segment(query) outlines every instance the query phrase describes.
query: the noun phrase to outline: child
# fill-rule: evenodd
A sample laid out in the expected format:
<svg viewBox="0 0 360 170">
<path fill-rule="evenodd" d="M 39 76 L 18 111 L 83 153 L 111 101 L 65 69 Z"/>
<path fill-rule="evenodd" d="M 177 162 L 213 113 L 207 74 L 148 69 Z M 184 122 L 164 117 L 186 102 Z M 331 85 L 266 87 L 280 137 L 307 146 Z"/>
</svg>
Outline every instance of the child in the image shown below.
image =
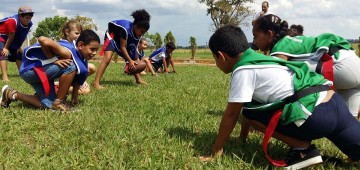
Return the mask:
<svg viewBox="0 0 360 170">
<path fill-rule="evenodd" d="M 20 68 L 20 76 L 35 89 L 37 95 L 29 95 L 21 93 L 16 90 L 11 88 L 7 84 L 2 88 L 1 105 L 3 107 L 8 107 L 11 102 L 18 100 L 32 105 L 38 108 L 49 108 L 62 111 L 68 111 L 70 107 L 65 104 L 66 98 L 70 85 L 74 83 L 72 95 L 72 104 L 78 104 L 78 94 L 77 92 L 81 84 L 85 82 L 87 75 L 87 61 L 96 55 L 97 50 L 100 45 L 100 40 L 97 34 L 91 30 L 84 30 L 76 41 L 76 49 L 72 44 L 61 42 L 57 42 L 45 37 L 39 37 L 38 42 L 39 40 L 40 45 L 38 44 L 28 47 L 24 50 L 23 62 Z M 57 94 L 55 93 L 54 84 L 54 79 L 59 78 L 59 88 Z"/>
<path fill-rule="evenodd" d="M 360 127 L 360 123 L 352 116 L 342 98 L 332 90 L 328 90 L 332 82 L 326 80 L 319 74 L 310 71 L 306 64 L 299 62 L 290 62 L 278 58 L 270 57 L 257 53 L 249 48 L 248 42 L 245 35 L 239 27 L 231 26 L 224 26 L 216 31 L 211 37 L 209 41 L 209 46 L 213 54 L 217 67 L 225 73 L 232 73 L 230 86 L 228 104 L 221 120 L 218 134 L 213 149 L 213 156 L 220 156 L 223 152 L 223 146 L 228 139 L 239 117 L 241 110 L 244 117 L 243 121 L 249 124 L 242 124 L 242 138 L 246 138 L 246 125 L 250 125 L 263 132 L 266 130 L 263 146 L 264 151 L 266 151 L 267 142 L 275 128 L 274 137 L 282 141 L 291 147 L 286 160 L 277 162 L 273 161 L 266 153 L 267 158 L 275 165 L 284 166 L 288 169 L 297 169 L 309 166 L 313 164 L 323 162 L 319 152 L 314 145 L 310 145 L 312 140 L 325 137 L 330 140 L 353 161 L 360 161 L 360 134 L 357 132 Z M 199 157 L 205 161 L 213 159 L 212 157 Z"/>
<path fill-rule="evenodd" d="M 82 30 L 82 25 L 77 21 L 73 19 L 64 24 L 62 31 L 62 40 L 59 41 L 66 41 L 70 43 L 75 45 L 75 42 L 79 36 Z M 90 87 L 86 81 L 85 81 L 83 85 L 81 85 L 79 90 L 78 91 L 79 94 L 89 94 L 91 91 Z M 88 63 L 88 76 L 92 75 L 96 71 L 96 67 L 94 64 L 90 63 Z M 70 87 L 69 92 L 72 92 L 72 87 Z"/>
<path fill-rule="evenodd" d="M 275 56 L 292 61 L 300 61 L 305 62 L 309 66 L 311 70 L 324 75 L 328 79 L 334 82 L 334 88 L 345 100 L 353 116 L 358 117 L 360 110 L 360 73 L 360 59 L 351 48 L 351 46 L 349 42 L 343 38 L 333 34 L 328 33 L 322 34 L 316 37 L 306 36 L 300 36 L 294 37 L 286 36 L 289 32 L 287 21 L 282 21 L 278 16 L 270 14 L 259 18 L 256 21 L 253 28 L 253 33 L 256 46 L 262 50 L 271 50 L 270 55 Z"/>
<path fill-rule="evenodd" d="M 146 39 L 147 38 L 141 38 L 138 49 L 140 53 L 138 57 L 139 57 L 140 60 L 145 62 L 146 64 L 146 71 L 149 71 L 153 74 L 151 75 L 157 76 L 157 75 L 152 67 L 152 65 L 149 60 L 149 59 L 144 57 L 145 55 L 144 50 L 148 47 L 148 43 Z M 146 75 L 146 74 L 145 70 L 141 72 L 140 75 Z"/>
<path fill-rule="evenodd" d="M 143 9 L 134 11 L 131 15 L 133 16 L 134 20 L 133 22 L 125 20 L 116 20 L 109 22 L 107 32 L 105 36 L 105 41 L 101 51 L 99 54 L 101 57 L 104 52 L 104 55 L 95 76 L 94 85 L 94 89 L 103 89 L 104 87 L 100 85 L 100 81 L 105 71 L 111 60 L 113 53 L 116 52 L 120 56 L 126 61 L 126 66 L 132 72 L 136 70 L 136 66 L 138 61 L 135 62 L 135 58 L 138 53 L 138 47 L 141 36 L 142 36 L 147 32 L 150 27 L 150 16 L 146 10 Z M 145 83 L 140 77 L 140 73 L 134 74 L 137 84 L 143 84 Z"/>
<path fill-rule="evenodd" d="M 153 69 L 156 71 L 154 72 L 163 72 L 167 73 L 169 72 L 168 67 L 170 63 L 172 66 L 173 72 L 176 73 L 176 72 L 173 61 L 172 60 L 172 53 L 176 48 L 174 43 L 172 42 L 170 42 L 166 44 L 167 45 L 156 50 L 150 54 L 149 59 L 151 61 Z"/>
<path fill-rule="evenodd" d="M 30 29 L 33 24 L 31 20 L 34 13 L 30 7 L 26 6 L 21 6 L 18 11 L 18 14 L 13 16 L 0 19 L 0 65 L 2 73 L 2 81 L 9 81 L 7 73 L 7 59 L 11 62 L 16 62 L 18 69 L 21 65 L 21 61 L 22 51 L 21 46 L 25 40 Z"/>
</svg>

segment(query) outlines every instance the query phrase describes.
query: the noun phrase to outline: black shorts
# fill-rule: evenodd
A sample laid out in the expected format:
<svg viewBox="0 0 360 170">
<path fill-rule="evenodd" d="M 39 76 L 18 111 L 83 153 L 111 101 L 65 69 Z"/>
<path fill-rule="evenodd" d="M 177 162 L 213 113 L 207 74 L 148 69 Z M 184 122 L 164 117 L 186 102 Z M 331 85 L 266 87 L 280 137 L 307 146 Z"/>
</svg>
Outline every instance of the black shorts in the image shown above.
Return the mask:
<svg viewBox="0 0 360 170">
<path fill-rule="evenodd" d="M 305 122 L 299 127 L 292 123 L 286 125 L 278 124 L 275 131 L 279 132 L 283 134 L 297 139 L 310 141 L 316 139 L 324 137 L 328 138 L 331 141 L 343 152 L 347 155 L 354 161 L 360 160 L 360 133 L 358 132 L 360 128 L 360 123 L 350 112 L 342 97 L 336 93 L 335 93 L 329 101 L 325 103 L 322 103 L 316 106 L 311 116 L 309 116 Z M 248 119 L 257 121 L 266 126 L 267 126 L 271 118 L 275 111 L 256 111 L 247 109 L 243 109 L 243 115 Z"/>
<path fill-rule="evenodd" d="M 159 68 L 163 69 L 163 67 L 162 63 L 152 63 L 153 70 L 156 72 L 158 72 Z"/>
</svg>

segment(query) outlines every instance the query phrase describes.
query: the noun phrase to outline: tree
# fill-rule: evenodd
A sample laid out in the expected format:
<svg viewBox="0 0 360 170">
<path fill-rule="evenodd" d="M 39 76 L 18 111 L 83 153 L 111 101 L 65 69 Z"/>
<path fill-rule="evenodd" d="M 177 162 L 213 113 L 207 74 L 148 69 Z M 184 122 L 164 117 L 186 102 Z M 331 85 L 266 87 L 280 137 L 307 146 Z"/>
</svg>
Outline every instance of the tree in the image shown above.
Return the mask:
<svg viewBox="0 0 360 170">
<path fill-rule="evenodd" d="M 55 40 L 59 40 L 61 35 L 61 30 L 64 24 L 67 20 L 67 17 L 54 16 L 53 18 L 45 18 L 44 20 L 39 22 L 38 26 L 33 34 L 34 37 L 47 36 L 45 37 L 51 38 Z"/>
<path fill-rule="evenodd" d="M 172 43 L 176 44 L 176 42 L 175 38 L 172 33 L 171 31 L 167 33 L 164 38 L 164 44 L 167 44 L 169 42 L 174 42 Z"/>
<path fill-rule="evenodd" d="M 244 4 L 249 3 L 254 3 L 254 0 L 198 0 L 198 2 L 206 4 L 208 7 L 207 11 L 207 15 L 210 15 L 211 19 L 212 19 L 214 28 L 217 29 L 223 26 L 228 24 L 238 26 L 240 25 L 249 26 L 249 23 L 247 22 L 247 18 L 254 13 L 250 6 L 247 6 Z"/>
<path fill-rule="evenodd" d="M 92 21 L 94 20 L 88 17 L 78 15 L 73 18 L 74 19 L 76 20 L 82 25 L 83 29 L 87 29 L 96 30 L 96 31 L 98 30 L 98 26 Z"/>
<path fill-rule="evenodd" d="M 145 38 L 150 40 L 149 44 L 152 44 L 148 46 L 150 46 L 150 49 L 155 46 L 155 48 L 160 48 L 162 45 L 162 41 L 161 36 L 157 31 L 155 34 L 151 34 L 147 32 L 146 32 L 144 36 Z"/>
<path fill-rule="evenodd" d="M 195 54 L 197 47 L 196 38 L 192 36 L 190 36 L 190 40 L 189 41 L 191 50 L 191 54 L 192 58 L 190 59 L 194 59 L 195 58 Z"/>
<path fill-rule="evenodd" d="M 33 36 L 30 40 L 30 45 L 32 45 L 36 43 L 37 43 L 37 39 L 34 37 Z"/>
<path fill-rule="evenodd" d="M 161 35 L 157 32 L 152 36 L 151 40 L 153 43 L 156 49 L 161 47 L 163 42 L 162 41 Z"/>
</svg>

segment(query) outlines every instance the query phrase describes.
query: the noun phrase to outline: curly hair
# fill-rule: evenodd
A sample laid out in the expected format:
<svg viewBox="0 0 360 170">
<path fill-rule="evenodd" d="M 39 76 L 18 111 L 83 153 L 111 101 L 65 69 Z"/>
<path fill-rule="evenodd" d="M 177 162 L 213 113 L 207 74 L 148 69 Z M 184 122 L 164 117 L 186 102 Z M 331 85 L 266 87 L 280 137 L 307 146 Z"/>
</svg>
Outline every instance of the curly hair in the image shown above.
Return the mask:
<svg viewBox="0 0 360 170">
<path fill-rule="evenodd" d="M 148 12 L 144 9 L 140 9 L 135 11 L 130 15 L 134 18 L 134 20 L 133 24 L 141 28 L 143 28 L 147 30 L 150 28 L 150 18 L 151 18 Z"/>
</svg>

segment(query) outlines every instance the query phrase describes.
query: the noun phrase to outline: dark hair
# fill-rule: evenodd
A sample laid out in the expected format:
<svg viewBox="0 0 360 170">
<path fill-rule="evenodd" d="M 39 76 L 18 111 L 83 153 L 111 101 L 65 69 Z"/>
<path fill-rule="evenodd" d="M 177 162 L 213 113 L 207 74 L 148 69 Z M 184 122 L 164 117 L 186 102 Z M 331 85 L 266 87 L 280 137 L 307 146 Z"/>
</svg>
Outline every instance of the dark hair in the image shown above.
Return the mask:
<svg viewBox="0 0 360 170">
<path fill-rule="evenodd" d="M 271 31 L 274 33 L 274 37 L 271 44 L 270 49 L 272 49 L 275 44 L 281 39 L 288 34 L 288 25 L 287 21 L 283 21 L 277 16 L 272 14 L 268 14 L 268 15 L 263 16 L 256 19 L 253 28 L 254 30 L 258 30 L 264 32 Z"/>
<path fill-rule="evenodd" d="M 87 45 L 89 44 L 93 41 L 99 42 L 100 44 L 100 39 L 98 35 L 92 30 L 88 29 L 81 31 L 79 38 L 78 36 L 78 38 L 76 42 L 76 44 L 80 41 L 81 41 L 85 44 L 83 45 Z"/>
<path fill-rule="evenodd" d="M 249 48 L 249 46 L 248 42 L 244 33 L 241 29 L 240 27 L 229 25 L 227 25 L 222 27 L 215 31 L 215 32 L 210 38 L 209 42 L 209 46 L 213 54 L 217 54 L 215 55 L 218 56 L 217 52 L 220 51 L 227 53 L 230 57 L 237 57 L 239 53 L 243 52 Z"/>
<path fill-rule="evenodd" d="M 142 9 L 141 9 L 134 11 L 131 15 L 134 19 L 133 24 L 141 28 L 143 28 L 147 30 L 149 30 L 150 26 L 150 18 L 151 18 L 149 14 L 146 10 Z"/>
<path fill-rule="evenodd" d="M 268 1 L 264 1 L 261 3 L 266 3 L 269 8 L 269 4 Z"/>
<path fill-rule="evenodd" d="M 20 17 L 24 17 L 28 16 L 33 17 L 34 13 L 23 13 L 18 15 L 22 16 Z"/>
<path fill-rule="evenodd" d="M 294 37 L 294 36 L 298 36 L 303 35 L 303 33 L 304 29 L 302 25 L 298 25 L 292 24 L 294 25 L 291 25 L 288 31 L 287 35 Z"/>
<path fill-rule="evenodd" d="M 66 32 L 66 30 L 70 30 L 72 26 L 74 26 L 81 32 L 83 29 L 82 25 L 77 20 L 73 19 L 70 20 L 64 24 L 62 29 L 61 36 L 63 39 L 67 39 Z"/>
<path fill-rule="evenodd" d="M 174 43 L 173 42 L 169 42 L 167 43 L 166 44 L 166 49 L 172 49 L 172 50 L 176 49 L 176 47 Z"/>
</svg>

